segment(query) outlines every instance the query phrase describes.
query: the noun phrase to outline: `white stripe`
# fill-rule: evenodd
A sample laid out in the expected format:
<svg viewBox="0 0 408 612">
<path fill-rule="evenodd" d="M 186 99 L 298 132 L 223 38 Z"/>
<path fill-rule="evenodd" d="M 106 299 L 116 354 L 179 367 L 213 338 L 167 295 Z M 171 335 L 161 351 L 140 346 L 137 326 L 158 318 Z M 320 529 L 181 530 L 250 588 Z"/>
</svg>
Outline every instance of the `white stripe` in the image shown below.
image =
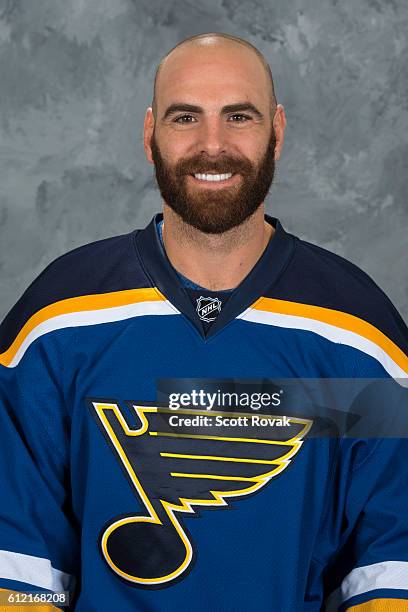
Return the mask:
<svg viewBox="0 0 408 612">
<path fill-rule="evenodd" d="M 406 590 L 408 595 L 408 562 L 394 561 L 388 561 L 365 566 L 359 567 L 352 570 L 343 581 L 341 587 L 332 593 L 329 597 L 325 608 L 326 612 L 336 612 L 341 604 L 352 597 L 362 594 L 368 593 L 376 589 L 395 589 Z"/>
<path fill-rule="evenodd" d="M 313 332 L 333 342 L 350 346 L 355 348 L 369 355 L 375 359 L 381 364 L 391 377 L 398 379 L 407 379 L 407 373 L 395 362 L 391 358 L 384 350 L 375 343 L 356 333 L 336 326 L 313 319 L 299 316 L 263 311 L 250 308 L 237 317 L 247 321 L 264 324 L 287 328 L 300 329 Z"/>
<path fill-rule="evenodd" d="M 170 315 L 179 314 L 178 310 L 167 301 L 148 301 L 101 309 L 75 312 L 55 316 L 38 325 L 27 335 L 8 367 L 13 367 L 17 366 L 30 345 L 37 339 L 47 333 L 60 329 L 100 324 L 119 321 L 135 317 L 149 315 Z"/>
<path fill-rule="evenodd" d="M 67 591 L 73 583 L 73 576 L 52 567 L 50 560 L 43 558 L 4 550 L 0 550 L 0 578 L 22 582 L 55 592 Z"/>
</svg>

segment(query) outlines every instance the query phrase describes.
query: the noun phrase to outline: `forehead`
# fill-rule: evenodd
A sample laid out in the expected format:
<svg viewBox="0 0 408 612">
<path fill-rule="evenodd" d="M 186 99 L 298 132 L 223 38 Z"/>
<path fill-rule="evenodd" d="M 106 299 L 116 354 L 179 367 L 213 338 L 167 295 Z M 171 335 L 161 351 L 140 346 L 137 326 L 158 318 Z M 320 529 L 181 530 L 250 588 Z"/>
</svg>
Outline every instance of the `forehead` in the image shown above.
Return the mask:
<svg viewBox="0 0 408 612">
<path fill-rule="evenodd" d="M 269 91 L 270 87 L 265 68 L 255 53 L 242 45 L 220 45 L 187 45 L 172 52 L 166 59 L 160 70 L 156 85 L 156 96 L 158 108 L 162 110 L 168 105 L 176 101 L 197 104 L 211 108 L 228 103 L 246 100 L 264 107 L 269 104 Z"/>
</svg>

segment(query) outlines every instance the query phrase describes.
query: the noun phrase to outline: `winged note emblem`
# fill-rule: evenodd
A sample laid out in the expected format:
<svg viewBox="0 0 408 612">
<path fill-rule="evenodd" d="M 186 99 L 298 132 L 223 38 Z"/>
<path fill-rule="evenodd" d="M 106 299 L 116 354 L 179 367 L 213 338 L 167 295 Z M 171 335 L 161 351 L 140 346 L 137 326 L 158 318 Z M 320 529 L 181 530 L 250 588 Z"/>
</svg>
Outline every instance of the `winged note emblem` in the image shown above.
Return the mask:
<svg viewBox="0 0 408 612">
<path fill-rule="evenodd" d="M 200 409 L 180 409 L 176 411 L 166 408 L 128 404 L 129 411 L 125 414 L 116 403 L 91 401 L 97 423 L 117 458 L 139 500 L 145 507 L 145 511 L 121 515 L 113 519 L 103 528 L 100 538 L 101 553 L 109 567 L 126 581 L 143 588 L 163 588 L 183 578 L 192 567 L 196 556 L 195 546 L 184 522 L 186 516 L 199 516 L 200 508 L 227 508 L 230 501 L 256 493 L 286 468 L 301 448 L 303 439 L 311 428 L 312 420 L 288 416 L 289 426 L 281 427 L 272 425 L 272 415 L 256 415 L 261 419 L 269 419 L 270 425 L 235 425 L 238 416 L 253 420 L 254 413 L 214 411 L 204 411 Z M 176 414 L 178 418 L 208 417 L 204 424 L 193 426 L 188 423 L 174 426 L 172 417 Z M 133 416 L 134 425 L 130 424 L 129 413 Z"/>
</svg>

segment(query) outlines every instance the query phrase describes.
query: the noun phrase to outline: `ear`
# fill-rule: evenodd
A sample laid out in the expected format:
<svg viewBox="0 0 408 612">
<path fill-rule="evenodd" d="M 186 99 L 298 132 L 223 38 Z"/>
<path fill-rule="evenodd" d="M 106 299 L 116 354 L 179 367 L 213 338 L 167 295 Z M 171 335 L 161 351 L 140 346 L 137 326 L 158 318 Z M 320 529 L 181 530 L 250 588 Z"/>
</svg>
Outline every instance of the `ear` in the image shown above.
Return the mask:
<svg viewBox="0 0 408 612">
<path fill-rule="evenodd" d="M 279 161 L 284 140 L 284 133 L 286 125 L 286 118 L 284 108 L 281 104 L 278 104 L 274 115 L 273 121 L 273 125 L 275 132 L 276 137 L 275 156 L 275 161 Z"/>
<path fill-rule="evenodd" d="M 155 121 L 154 118 L 152 108 L 148 107 L 145 115 L 144 124 L 144 133 L 143 137 L 145 154 L 148 162 L 152 164 L 154 163 L 153 161 L 151 149 L 151 139 L 153 134 Z"/>
</svg>

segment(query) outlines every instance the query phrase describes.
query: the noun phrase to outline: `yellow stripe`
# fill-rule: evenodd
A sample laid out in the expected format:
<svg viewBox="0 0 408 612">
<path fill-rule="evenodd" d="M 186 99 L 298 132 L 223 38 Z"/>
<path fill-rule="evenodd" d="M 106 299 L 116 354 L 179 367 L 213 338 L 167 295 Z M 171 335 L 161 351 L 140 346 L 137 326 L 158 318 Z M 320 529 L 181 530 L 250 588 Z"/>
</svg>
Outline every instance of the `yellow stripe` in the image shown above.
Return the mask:
<svg viewBox="0 0 408 612">
<path fill-rule="evenodd" d="M 284 457 L 278 459 L 272 460 L 252 459 L 229 457 L 201 455 L 197 455 L 185 454 L 174 453 L 160 452 L 160 456 L 186 459 L 201 460 L 211 460 L 215 461 L 236 462 L 256 464 L 279 465 L 281 464 Z"/>
<path fill-rule="evenodd" d="M 100 310 L 148 301 L 164 301 L 167 299 L 155 288 L 141 288 L 101 294 L 87 295 L 65 299 L 49 305 L 43 308 L 30 317 L 8 349 L 0 355 L 0 364 L 7 366 L 11 363 L 18 350 L 28 335 L 39 325 L 52 318 L 63 315 L 87 311 Z"/>
<path fill-rule="evenodd" d="M 300 317 L 311 319 L 331 325 L 354 333 L 372 342 L 378 346 L 403 370 L 408 374 L 408 356 L 391 340 L 382 332 L 374 326 L 356 316 L 336 310 L 317 306 L 264 297 L 261 297 L 251 306 L 256 310 Z"/>
<path fill-rule="evenodd" d="M 377 599 L 373 600 L 347 608 L 347 612 L 408 612 L 408 599 L 393 599 L 388 598 L 384 599 Z"/>
<path fill-rule="evenodd" d="M 179 433 L 148 431 L 149 435 L 154 436 L 159 436 L 192 439 L 201 439 L 222 441 L 235 442 L 242 442 L 260 444 L 285 445 L 285 446 L 295 444 L 294 439 L 298 440 L 300 438 L 300 434 L 291 439 L 286 441 L 249 438 L 233 437 L 224 437 L 213 435 L 187 434 Z"/>
<path fill-rule="evenodd" d="M 254 482 L 254 483 L 258 482 L 263 479 L 260 477 L 244 477 L 226 476 L 207 474 L 191 473 L 187 473 L 171 472 L 170 475 L 174 477 L 194 478 L 195 479 L 199 478 L 210 479 L 231 481 Z"/>
</svg>

